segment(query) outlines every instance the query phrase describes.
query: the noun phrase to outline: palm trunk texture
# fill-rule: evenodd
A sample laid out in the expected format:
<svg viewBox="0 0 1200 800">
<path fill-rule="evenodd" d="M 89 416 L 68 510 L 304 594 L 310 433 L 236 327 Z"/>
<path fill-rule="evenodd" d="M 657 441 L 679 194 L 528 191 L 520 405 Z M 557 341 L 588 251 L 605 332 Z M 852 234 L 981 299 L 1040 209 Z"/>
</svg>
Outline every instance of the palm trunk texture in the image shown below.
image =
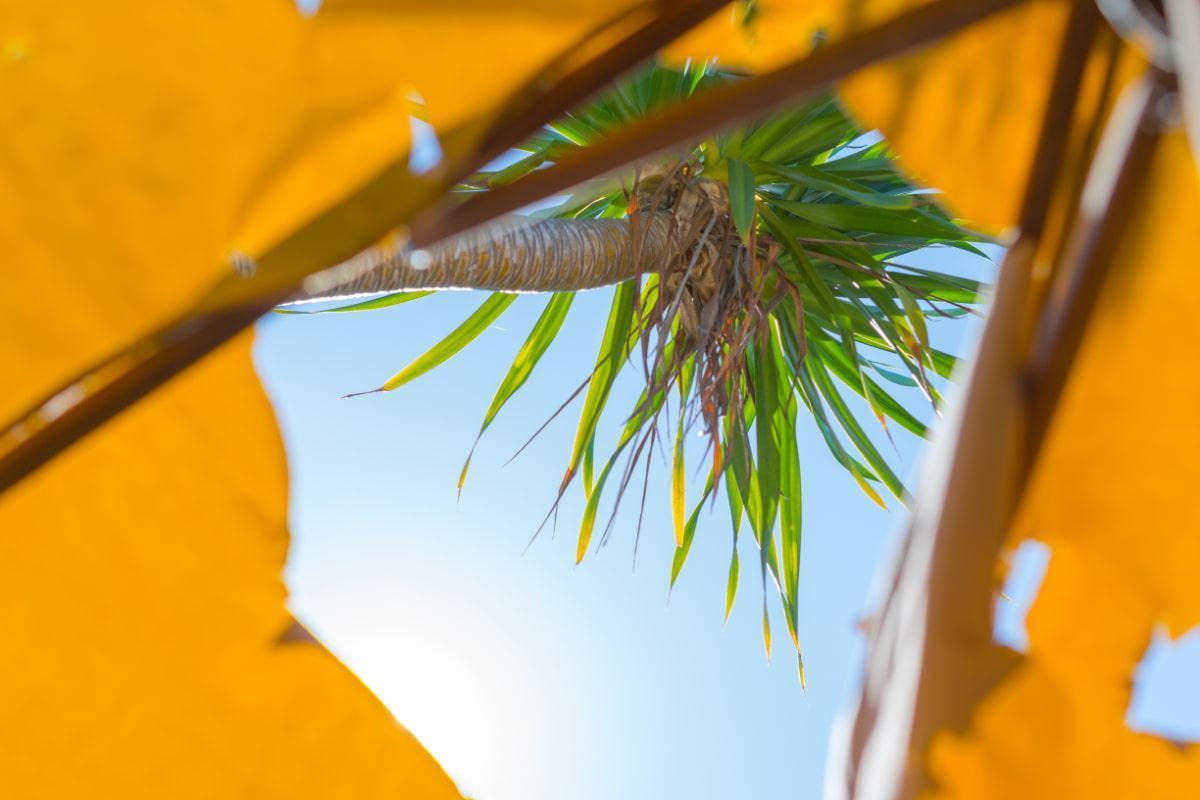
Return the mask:
<svg viewBox="0 0 1200 800">
<path fill-rule="evenodd" d="M 296 301 L 314 301 L 372 294 L 439 289 L 480 289 L 507 292 L 549 292 L 583 290 L 617 283 L 657 267 L 668 254 L 672 217 L 667 212 L 620 219 L 548 219 L 522 224 L 501 224 L 480 229 L 422 251 L 398 250 L 361 272 L 359 276 L 325 290 L 305 294 Z"/>
</svg>

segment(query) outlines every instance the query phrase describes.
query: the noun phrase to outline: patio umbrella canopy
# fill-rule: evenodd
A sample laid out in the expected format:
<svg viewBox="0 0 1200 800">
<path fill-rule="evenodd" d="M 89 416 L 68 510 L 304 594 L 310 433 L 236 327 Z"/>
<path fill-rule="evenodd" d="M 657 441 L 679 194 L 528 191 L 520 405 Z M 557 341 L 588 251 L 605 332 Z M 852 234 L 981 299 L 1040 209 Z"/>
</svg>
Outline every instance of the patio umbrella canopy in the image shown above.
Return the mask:
<svg viewBox="0 0 1200 800">
<path fill-rule="evenodd" d="M 885 596 L 873 623 L 864 684 L 831 766 L 834 797 L 1185 797 L 1200 788 L 1200 755 L 1125 725 L 1132 675 L 1157 625 L 1175 636 L 1200 623 L 1200 510 L 1188 498 L 1200 460 L 1199 380 L 1187 314 L 1164 310 L 1162 297 L 1184 297 L 1194 281 L 1185 238 L 1200 227 L 1197 107 L 1200 30 L 1193 0 L 1093 4 L 1090 0 L 777 0 L 773 2 L 513 0 L 328 0 L 311 16 L 277 0 L 185 4 L 4 2 L 0 18 L 0 236 L 8 301 L 0 322 L 0 532 L 0 627 L 5 631 L 0 792 L 6 796 L 457 797 L 452 781 L 376 699 L 287 613 L 282 573 L 288 550 L 286 464 L 274 418 L 251 364 L 249 325 L 280 301 L 351 274 L 355 256 L 388 239 L 426 246 L 646 156 L 834 85 L 865 127 L 881 129 L 914 179 L 939 188 L 957 215 L 1009 242 L 985 332 L 957 399 L 938 431 L 900 555 L 884 576 Z M 669 60 L 713 58 L 750 76 L 695 96 L 547 168 L 461 204 L 446 199 L 459 180 L 657 52 Z M 1009 553 L 1032 537 L 1053 550 L 1043 588 L 1029 616 L 1030 650 L 1022 655 L 993 643 L 991 615 Z M 443 160 L 420 175 L 409 169 L 411 118 L 418 111 L 438 132 Z"/>
</svg>

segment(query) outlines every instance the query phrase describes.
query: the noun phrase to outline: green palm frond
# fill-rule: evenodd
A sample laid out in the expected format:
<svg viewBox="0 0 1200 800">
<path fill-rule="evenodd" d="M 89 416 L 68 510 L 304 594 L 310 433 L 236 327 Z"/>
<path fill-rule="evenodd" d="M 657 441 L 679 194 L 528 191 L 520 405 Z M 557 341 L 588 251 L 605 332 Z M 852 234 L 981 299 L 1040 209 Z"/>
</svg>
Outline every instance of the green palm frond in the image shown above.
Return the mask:
<svg viewBox="0 0 1200 800">
<path fill-rule="evenodd" d="M 669 576 L 673 586 L 689 554 L 702 504 L 723 493 L 730 508 L 734 543 L 726 593 L 728 614 L 740 576 L 735 542 L 744 519 L 758 545 L 760 580 L 775 585 L 796 652 L 802 515 L 797 423 L 801 411 L 812 418 L 835 460 L 871 501 L 884 506 L 886 494 L 904 503 L 905 489 L 892 466 L 867 435 L 868 427 L 896 425 L 922 437 L 926 425 L 887 385 L 918 389 L 935 408 L 940 399 L 933 376 L 948 377 L 955 358 L 930 345 L 929 322 L 971 313 L 983 287 L 973 279 L 902 265 L 897 259 L 936 244 L 975 252 L 984 239 L 955 223 L 930 194 L 913 186 L 896 170 L 886 145 L 863 134 L 833 96 L 823 96 L 760 122 L 720 134 L 638 171 L 587 184 L 539 216 L 566 218 L 622 218 L 663 194 L 665 182 L 655 191 L 646 176 L 724 187 L 706 231 L 690 234 L 685 269 L 648 274 L 617 286 L 593 372 L 579 391 L 584 403 L 558 497 L 580 476 L 586 503 L 576 546 L 580 561 L 594 542 L 604 500 L 613 503 L 599 539 L 607 537 L 621 498 L 641 464 L 647 469 L 656 445 L 671 455 L 671 504 L 677 548 Z M 504 185 L 713 84 L 737 79 L 705 68 L 651 66 L 530 138 L 507 165 L 474 176 L 458 188 L 465 194 Z M 565 292 L 555 296 L 532 330 L 487 411 L 480 436 L 523 384 L 561 328 L 572 298 Z M 597 423 L 609 409 L 613 382 L 629 362 L 646 375 L 646 385 L 633 409 L 621 409 L 626 425 L 610 450 L 597 441 Z M 698 425 L 707 435 L 707 481 L 701 497 L 687 505 L 684 491 L 685 435 Z M 408 379 L 465 346 L 463 325 L 445 342 L 398 375 Z M 876 420 L 861 422 L 847 404 L 847 392 L 863 399 Z M 711 233 L 715 221 L 732 235 L 724 240 Z M 484 304 L 498 314 L 508 304 L 494 300 Z M 669 431 L 660 422 L 674 412 Z"/>
</svg>

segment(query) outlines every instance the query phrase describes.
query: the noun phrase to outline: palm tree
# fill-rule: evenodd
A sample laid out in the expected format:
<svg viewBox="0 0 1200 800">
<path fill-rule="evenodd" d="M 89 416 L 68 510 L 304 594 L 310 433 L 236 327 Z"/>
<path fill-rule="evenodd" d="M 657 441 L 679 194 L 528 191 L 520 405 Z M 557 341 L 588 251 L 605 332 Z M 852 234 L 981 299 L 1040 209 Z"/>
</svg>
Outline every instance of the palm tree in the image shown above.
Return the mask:
<svg viewBox="0 0 1200 800">
<path fill-rule="evenodd" d="M 890 421 L 920 436 L 927 428 L 882 382 L 918 388 L 935 408 L 940 399 L 930 374 L 948 378 L 955 358 L 930 346 L 927 321 L 970 314 L 982 288 L 974 280 L 897 263 L 896 258 L 937 244 L 976 251 L 977 236 L 957 225 L 928 194 L 897 173 L 885 144 L 865 136 L 831 95 L 665 156 L 628 174 L 593 182 L 536 216 L 504 221 L 430 249 L 385 248 L 353 265 L 354 277 L 304 300 L 387 293 L 334 311 L 359 311 L 403 303 L 445 288 L 491 289 L 495 292 L 453 332 L 375 391 L 393 390 L 450 358 L 490 325 L 522 291 L 552 294 L 484 415 L 480 437 L 525 381 L 560 330 L 576 290 L 617 284 L 594 371 L 569 399 L 584 393 L 583 410 L 558 496 L 581 475 L 586 504 L 576 552 L 581 561 L 592 541 L 604 488 L 617 486 L 601 542 L 611 533 L 617 507 L 639 465 L 649 469 L 655 445 L 671 437 L 671 501 L 677 549 L 671 571 L 672 585 L 687 559 L 702 503 L 723 489 L 732 515 L 733 539 L 725 612 L 728 617 L 738 580 L 737 535 L 745 517 L 759 548 L 761 581 L 775 584 L 796 651 L 801 523 L 797 419 L 801 407 L 813 417 L 834 457 L 869 498 L 883 506 L 881 488 L 903 501 L 905 488 L 846 403 L 838 384 L 863 398 L 885 432 Z M 529 139 L 507 166 L 478 174 L 457 189 L 465 195 L 508 184 L 628 123 L 733 76 L 695 65 L 673 70 L 655 64 Z M 619 370 L 636 354 L 646 382 L 611 454 L 596 468 L 596 428 Z M 708 477 L 702 496 L 688 510 L 684 491 L 685 433 L 698 424 L 707 436 Z M 662 419 L 675 407 L 673 431 L 663 432 Z M 764 590 L 764 633 L 770 650 L 766 595 Z M 461 492 L 470 462 L 469 454 L 458 483 Z"/>
</svg>

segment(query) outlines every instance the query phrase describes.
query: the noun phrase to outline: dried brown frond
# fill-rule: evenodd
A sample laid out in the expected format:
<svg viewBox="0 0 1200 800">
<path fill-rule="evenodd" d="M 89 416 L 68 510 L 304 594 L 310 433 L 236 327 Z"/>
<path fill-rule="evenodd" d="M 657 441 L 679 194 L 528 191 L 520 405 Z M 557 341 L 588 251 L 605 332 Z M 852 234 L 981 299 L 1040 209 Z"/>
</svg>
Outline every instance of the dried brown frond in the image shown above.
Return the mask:
<svg viewBox="0 0 1200 800">
<path fill-rule="evenodd" d="M 730 414 L 740 421 L 743 411 L 740 388 L 747 381 L 746 356 L 748 345 L 761 334 L 769 318 L 769 307 L 764 307 L 762 297 L 772 295 L 771 305 L 784 299 L 786 286 L 799 301 L 795 289 L 774 267 L 780 247 L 756 234 L 744 243 L 734 227 L 726 183 L 698 176 L 694 163 L 684 162 L 643 175 L 635 187 L 631 206 L 640 212 L 631 216 L 670 214 L 670 249 L 656 270 L 657 290 L 648 294 L 647 308 L 639 308 L 641 350 L 647 386 L 645 403 L 667 408 L 653 399 L 669 394 L 685 374 L 689 375 L 688 405 L 679 411 L 688 415 L 685 425 L 689 429 L 699 420 L 713 455 L 713 481 L 718 482 L 722 465 L 720 419 Z"/>
</svg>

